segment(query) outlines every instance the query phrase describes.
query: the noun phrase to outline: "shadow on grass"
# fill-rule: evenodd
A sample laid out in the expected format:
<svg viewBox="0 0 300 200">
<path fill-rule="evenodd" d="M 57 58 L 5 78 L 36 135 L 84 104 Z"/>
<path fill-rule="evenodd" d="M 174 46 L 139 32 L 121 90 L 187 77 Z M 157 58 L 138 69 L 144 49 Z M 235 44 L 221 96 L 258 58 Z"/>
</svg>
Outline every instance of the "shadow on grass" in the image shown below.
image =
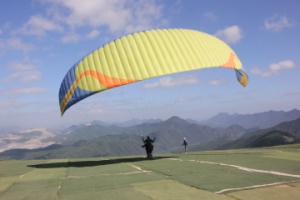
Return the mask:
<svg viewBox="0 0 300 200">
<path fill-rule="evenodd" d="M 116 164 L 120 163 L 133 162 L 145 161 L 149 161 L 149 159 L 140 157 L 132 157 L 128 158 L 121 158 L 102 160 L 96 160 L 88 161 L 90 160 L 84 161 L 68 161 L 64 162 L 48 163 L 39 164 L 31 165 L 27 165 L 27 167 L 38 168 L 52 168 L 71 167 L 88 167 L 104 165 Z M 177 156 L 157 156 L 150 160 L 156 160 L 168 158 L 173 158 Z"/>
</svg>

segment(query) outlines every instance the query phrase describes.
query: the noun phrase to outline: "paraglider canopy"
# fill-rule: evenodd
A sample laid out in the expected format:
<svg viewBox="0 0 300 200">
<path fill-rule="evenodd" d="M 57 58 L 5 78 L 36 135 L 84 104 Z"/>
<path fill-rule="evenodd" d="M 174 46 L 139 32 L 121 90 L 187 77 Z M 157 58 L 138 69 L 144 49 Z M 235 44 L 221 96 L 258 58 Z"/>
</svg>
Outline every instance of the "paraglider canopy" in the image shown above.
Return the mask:
<svg viewBox="0 0 300 200">
<path fill-rule="evenodd" d="M 201 32 L 193 30 L 177 29 L 166 29 L 162 30 L 150 30 L 142 32 L 133 33 L 110 42 L 84 57 L 73 66 L 67 73 L 61 84 L 59 92 L 59 102 L 62 115 L 68 108 L 87 97 L 99 92 L 116 87 L 164 75 L 206 68 L 219 67 L 232 69 L 236 71 L 237 80 L 245 87 L 248 82 L 248 77 L 246 73 L 241 70 L 242 66 L 241 62 L 235 53 L 229 46 L 219 39 L 211 35 Z"/>
</svg>

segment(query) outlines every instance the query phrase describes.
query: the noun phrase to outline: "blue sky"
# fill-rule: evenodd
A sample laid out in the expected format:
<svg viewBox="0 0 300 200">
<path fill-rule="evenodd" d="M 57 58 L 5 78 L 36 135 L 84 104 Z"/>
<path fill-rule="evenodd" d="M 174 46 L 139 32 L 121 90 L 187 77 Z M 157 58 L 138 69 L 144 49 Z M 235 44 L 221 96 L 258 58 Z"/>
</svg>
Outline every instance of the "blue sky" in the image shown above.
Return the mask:
<svg viewBox="0 0 300 200">
<path fill-rule="evenodd" d="M 140 119 L 157 118 L 166 119 L 174 115 L 197 120 L 207 119 L 221 112 L 248 114 L 273 110 L 283 110 L 300 109 L 300 85 L 299 81 L 300 69 L 300 0 L 290 0 L 263 1 L 255 0 L 248 1 L 230 0 L 226 1 L 218 0 L 166 0 L 162 1 L 148 0 L 29 0 L 25 1 L 9 0 L 0 0 L 0 58 L 1 62 L 0 85 L 0 129 L 11 127 L 27 128 L 40 127 L 57 128 L 93 120 L 114 121 L 123 121 L 135 118 Z M 244 88 L 238 84 L 233 71 L 224 69 L 207 69 L 156 78 L 106 91 L 95 95 L 73 106 L 61 118 L 58 100 L 58 93 L 61 82 L 70 67 L 84 56 L 112 40 L 127 34 L 148 29 L 161 29 L 164 28 L 176 28 L 193 29 L 208 33 L 220 38 L 231 46 L 243 63 L 244 69 L 249 74 L 249 85 Z"/>
</svg>

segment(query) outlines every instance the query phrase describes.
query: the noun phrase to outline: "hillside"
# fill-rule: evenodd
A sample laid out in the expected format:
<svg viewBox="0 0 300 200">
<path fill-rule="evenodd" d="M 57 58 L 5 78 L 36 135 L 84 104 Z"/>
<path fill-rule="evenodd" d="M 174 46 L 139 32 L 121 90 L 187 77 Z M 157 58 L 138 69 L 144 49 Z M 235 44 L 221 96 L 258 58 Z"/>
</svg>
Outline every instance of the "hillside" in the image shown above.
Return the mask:
<svg viewBox="0 0 300 200">
<path fill-rule="evenodd" d="M 281 123 L 271 128 L 256 131 L 250 134 L 247 134 L 237 139 L 226 144 L 221 145 L 216 149 L 223 149 L 244 148 L 261 147 L 281 145 L 288 144 L 299 143 L 300 141 L 300 118 L 297 119 L 292 121 L 286 122 Z"/>
<path fill-rule="evenodd" d="M 52 130 L 48 129 L 39 129 L 35 128 L 37 129 L 25 130 L 27 131 L 13 132 L 9 133 L 0 135 L 0 152 L 10 149 L 14 149 L 22 147 L 23 148 L 28 149 L 32 149 L 36 148 L 45 147 L 55 143 L 56 142 L 52 140 L 56 135 Z"/>
</svg>

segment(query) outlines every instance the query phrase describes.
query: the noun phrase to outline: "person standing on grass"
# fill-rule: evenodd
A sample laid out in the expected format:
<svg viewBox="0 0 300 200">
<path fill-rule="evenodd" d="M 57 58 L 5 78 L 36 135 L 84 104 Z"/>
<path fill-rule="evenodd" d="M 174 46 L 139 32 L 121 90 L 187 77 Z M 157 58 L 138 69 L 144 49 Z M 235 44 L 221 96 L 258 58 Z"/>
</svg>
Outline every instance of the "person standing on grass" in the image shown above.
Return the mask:
<svg viewBox="0 0 300 200">
<path fill-rule="evenodd" d="M 185 147 L 185 152 L 186 154 L 186 149 L 188 145 L 188 143 L 186 139 L 186 137 L 183 138 L 183 143 L 184 144 L 180 145 Z"/>
<path fill-rule="evenodd" d="M 143 139 L 144 145 L 141 147 L 145 148 L 144 147 L 146 148 L 147 158 L 151 159 L 152 158 L 153 144 L 155 140 L 155 138 L 152 140 L 148 135 L 145 141 L 143 137 Z"/>
</svg>

